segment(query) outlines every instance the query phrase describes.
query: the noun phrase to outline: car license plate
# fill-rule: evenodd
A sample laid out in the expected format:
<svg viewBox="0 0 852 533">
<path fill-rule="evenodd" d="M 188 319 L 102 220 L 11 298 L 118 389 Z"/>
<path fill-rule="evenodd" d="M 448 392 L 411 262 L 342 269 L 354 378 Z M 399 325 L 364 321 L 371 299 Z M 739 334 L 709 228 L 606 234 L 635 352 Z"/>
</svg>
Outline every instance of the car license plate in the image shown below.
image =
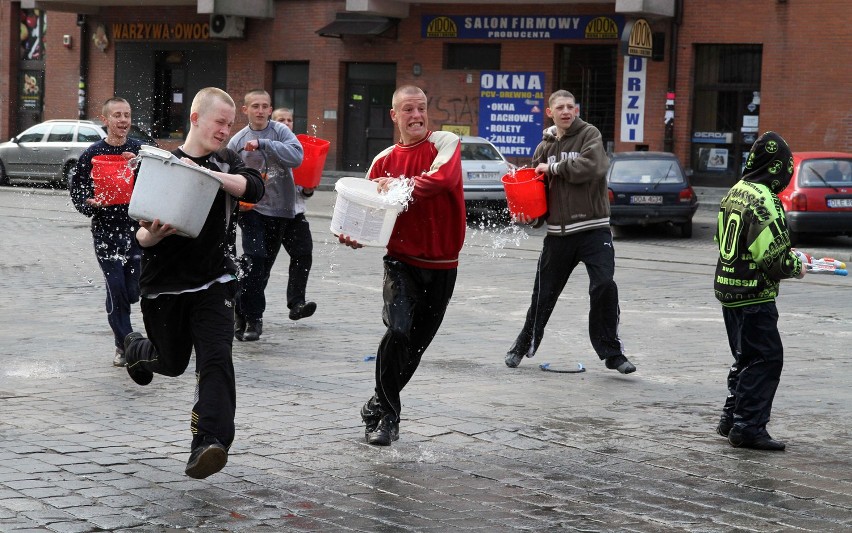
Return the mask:
<svg viewBox="0 0 852 533">
<path fill-rule="evenodd" d="M 663 204 L 663 197 L 658 195 L 635 195 L 631 197 L 631 204 Z"/>
<path fill-rule="evenodd" d="M 834 198 L 832 199 L 827 199 L 827 206 L 831 208 L 845 208 L 852 207 L 852 198 L 846 198 L 840 199 Z"/>
<path fill-rule="evenodd" d="M 491 172 L 469 172 L 467 175 L 469 180 L 499 180 L 499 173 Z"/>
</svg>

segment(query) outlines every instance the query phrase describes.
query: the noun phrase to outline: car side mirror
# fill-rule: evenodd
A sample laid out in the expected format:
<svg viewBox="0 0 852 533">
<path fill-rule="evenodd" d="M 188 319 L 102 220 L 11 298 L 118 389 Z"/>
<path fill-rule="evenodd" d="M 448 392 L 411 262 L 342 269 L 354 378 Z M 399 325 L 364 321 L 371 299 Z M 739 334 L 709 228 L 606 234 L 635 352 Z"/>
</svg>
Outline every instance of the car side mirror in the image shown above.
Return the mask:
<svg viewBox="0 0 852 533">
<path fill-rule="evenodd" d="M 691 168 L 689 168 L 685 170 L 685 175 L 690 178 L 693 176 L 694 172 L 695 171 Z"/>
<path fill-rule="evenodd" d="M 20 144 L 19 138 L 16 136 L 17 137 L 13 137 L 10 141 L 16 143 L 16 144 Z"/>
</svg>

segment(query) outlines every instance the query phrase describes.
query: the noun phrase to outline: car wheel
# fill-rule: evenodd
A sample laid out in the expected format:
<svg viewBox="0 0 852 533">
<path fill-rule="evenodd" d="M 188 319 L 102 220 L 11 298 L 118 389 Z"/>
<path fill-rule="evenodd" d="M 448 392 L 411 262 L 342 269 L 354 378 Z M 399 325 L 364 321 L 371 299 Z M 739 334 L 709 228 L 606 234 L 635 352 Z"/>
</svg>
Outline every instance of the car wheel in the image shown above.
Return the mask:
<svg viewBox="0 0 852 533">
<path fill-rule="evenodd" d="M 5 168 L 1 160 L 0 163 L 0 185 L 9 185 L 10 181 L 8 176 L 5 171 Z"/>
<path fill-rule="evenodd" d="M 63 180 L 58 184 L 65 188 L 70 190 L 72 181 L 76 168 L 77 161 L 68 161 L 63 169 Z"/>
<path fill-rule="evenodd" d="M 688 220 L 688 221 L 680 225 L 680 232 L 682 238 L 691 238 L 693 233 L 693 225 L 692 220 Z"/>
</svg>

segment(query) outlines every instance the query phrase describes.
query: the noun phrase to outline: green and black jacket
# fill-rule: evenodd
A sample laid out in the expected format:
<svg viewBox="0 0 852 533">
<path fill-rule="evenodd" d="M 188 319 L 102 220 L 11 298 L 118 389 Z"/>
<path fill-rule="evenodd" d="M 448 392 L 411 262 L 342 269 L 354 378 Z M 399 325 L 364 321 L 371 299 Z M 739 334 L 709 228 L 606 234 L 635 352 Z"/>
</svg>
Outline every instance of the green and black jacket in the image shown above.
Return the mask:
<svg viewBox="0 0 852 533">
<path fill-rule="evenodd" d="M 780 280 L 799 276 L 804 265 L 792 251 L 784 211 L 777 194 L 786 187 L 792 174 L 792 154 L 783 139 L 771 131 L 758 138 L 748 157 L 743 178 L 733 186 L 721 202 L 715 238 L 721 252 L 715 273 L 714 288 L 717 299 L 726 307 L 737 307 L 774 301 L 779 291 Z"/>
</svg>

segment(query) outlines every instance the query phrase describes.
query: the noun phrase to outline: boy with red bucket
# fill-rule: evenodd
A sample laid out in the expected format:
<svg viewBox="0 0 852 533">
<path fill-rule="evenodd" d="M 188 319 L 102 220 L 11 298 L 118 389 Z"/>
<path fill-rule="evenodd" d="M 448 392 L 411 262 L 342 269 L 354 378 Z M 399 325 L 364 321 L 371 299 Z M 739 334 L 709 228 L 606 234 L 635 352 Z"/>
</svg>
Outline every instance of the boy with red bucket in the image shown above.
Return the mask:
<svg viewBox="0 0 852 533">
<path fill-rule="evenodd" d="M 569 91 L 559 90 L 550 95 L 546 112 L 555 125 L 546 131 L 532 158 L 532 164 L 537 174 L 544 174 L 547 193 L 547 212 L 536 218 L 525 216 L 516 217 L 520 222 L 531 223 L 538 227 L 546 223 L 547 231 L 537 269 L 531 301 L 523 328 L 505 357 L 505 365 L 516 368 L 524 358 L 534 356 L 541 342 L 545 327 L 574 268 L 582 261 L 588 273 L 590 302 L 589 333 L 592 346 L 607 368 L 626 374 L 634 372 L 637 368 L 624 356 L 623 345 L 618 335 L 619 315 L 618 291 L 614 278 L 614 251 L 609 220 L 610 211 L 605 177 L 609 162 L 605 152 L 599 130 L 578 117 L 575 98 Z"/>
<path fill-rule="evenodd" d="M 290 320 L 298 320 L 312 316 L 316 310 L 317 304 L 306 299 L 306 289 L 312 263 L 313 243 L 309 224 L 305 216 L 305 200 L 313 195 L 314 189 L 300 187 L 295 184 L 292 169 L 302 164 L 305 150 L 290 128 L 283 123 L 269 119 L 273 111 L 270 95 L 263 89 L 250 90 L 245 96 L 242 110 L 250 122 L 232 137 L 227 147 L 239 152 L 246 165 L 259 170 L 266 178 L 266 191 L 259 203 L 241 208 L 239 223 L 242 233 L 242 246 L 240 290 L 236 311 L 235 338 L 241 341 L 257 341 L 262 333 L 262 320 L 266 307 L 265 292 L 273 267 L 282 246 L 290 257 L 286 297 Z"/>
<path fill-rule="evenodd" d="M 96 257 L 105 279 L 107 292 L 106 301 L 107 318 L 114 335 L 115 350 L 113 360 L 114 366 L 125 366 L 123 340 L 131 331 L 131 305 L 139 301 L 139 284 L 141 252 L 135 236 L 138 224 L 128 216 L 128 197 L 121 204 L 97 196 L 92 176 L 93 158 L 101 156 L 116 156 L 130 159 L 139 153 L 141 142 L 127 137 L 131 124 L 131 107 L 125 99 L 113 96 L 104 103 L 100 118 L 106 127 L 107 137 L 91 145 L 80 157 L 69 185 L 70 195 L 75 208 L 84 215 L 92 219 L 91 226 Z"/>
</svg>

